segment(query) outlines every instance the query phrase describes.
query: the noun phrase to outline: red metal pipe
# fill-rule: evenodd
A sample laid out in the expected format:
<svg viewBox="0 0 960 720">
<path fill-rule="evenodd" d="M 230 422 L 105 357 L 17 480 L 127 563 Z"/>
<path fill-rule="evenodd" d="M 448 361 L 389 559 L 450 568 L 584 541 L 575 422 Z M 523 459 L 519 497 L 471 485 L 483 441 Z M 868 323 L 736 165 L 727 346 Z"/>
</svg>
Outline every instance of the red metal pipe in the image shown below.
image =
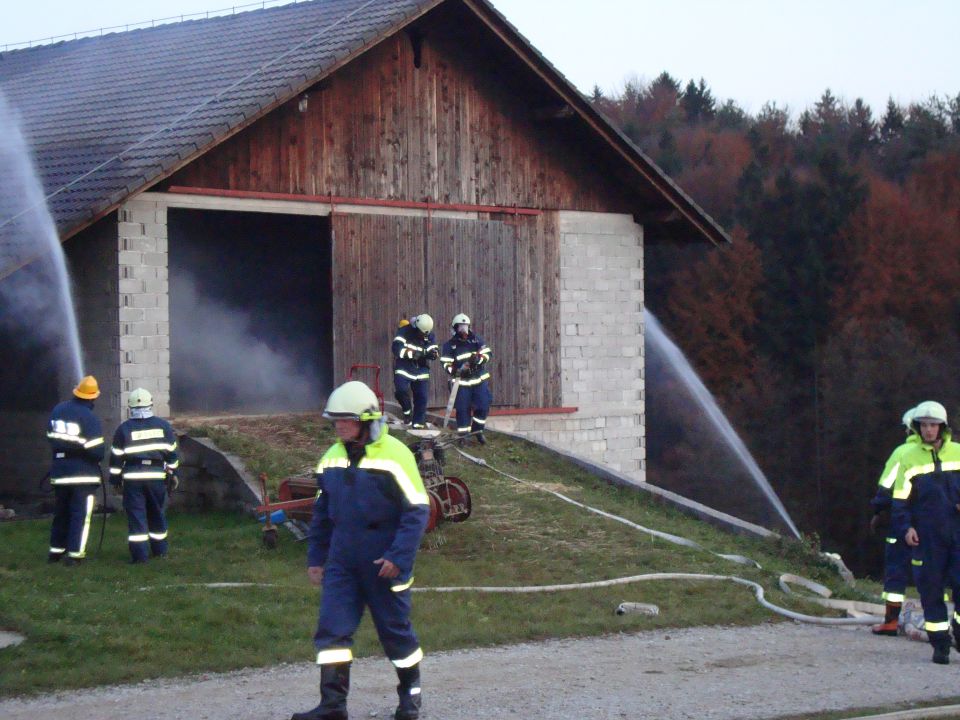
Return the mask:
<svg viewBox="0 0 960 720">
<path fill-rule="evenodd" d="M 355 198 L 327 195 L 313 195 L 234 190 L 177 186 L 171 186 L 167 192 L 171 194 L 178 194 L 236 198 L 325 203 L 332 205 L 351 205 L 425 210 L 429 211 L 446 210 L 453 211 L 493 213 L 529 216 L 539 216 L 544 212 L 540 209 L 512 206 L 480 205 L 456 203 L 440 203 L 425 201 L 414 201 L 360 198 Z"/>
</svg>

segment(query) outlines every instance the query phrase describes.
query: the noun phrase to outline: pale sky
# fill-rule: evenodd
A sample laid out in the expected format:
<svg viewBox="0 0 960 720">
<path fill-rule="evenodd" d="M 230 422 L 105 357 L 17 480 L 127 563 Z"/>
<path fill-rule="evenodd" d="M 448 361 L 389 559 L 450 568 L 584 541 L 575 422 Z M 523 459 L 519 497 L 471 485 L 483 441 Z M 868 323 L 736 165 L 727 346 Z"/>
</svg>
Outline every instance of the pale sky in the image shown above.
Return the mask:
<svg viewBox="0 0 960 720">
<path fill-rule="evenodd" d="M 879 116 L 891 95 L 900 104 L 927 99 L 932 94 L 955 97 L 960 93 L 960 0 L 807 0 L 803 2 L 770 0 L 492 0 L 497 8 L 576 86 L 588 94 L 596 83 L 605 91 L 618 90 L 630 76 L 649 81 L 665 70 L 683 82 L 704 77 L 718 100 L 732 98 L 753 114 L 768 100 L 796 111 L 812 105 L 828 87 L 848 103 L 862 96 Z M 6 3 L 0 28 L 0 46 L 105 27 L 230 8 L 229 0 L 35 0 Z M 238 8 L 249 0 L 234 0 Z"/>
</svg>

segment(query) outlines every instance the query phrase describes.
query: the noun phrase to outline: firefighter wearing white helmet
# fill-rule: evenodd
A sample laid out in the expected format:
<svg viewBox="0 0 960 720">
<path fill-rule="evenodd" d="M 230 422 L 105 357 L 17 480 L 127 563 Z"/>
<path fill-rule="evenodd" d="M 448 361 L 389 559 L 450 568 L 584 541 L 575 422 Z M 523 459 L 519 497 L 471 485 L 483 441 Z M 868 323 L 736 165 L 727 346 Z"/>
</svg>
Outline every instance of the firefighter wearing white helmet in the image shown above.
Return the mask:
<svg viewBox="0 0 960 720">
<path fill-rule="evenodd" d="M 902 456 L 906 451 L 920 442 L 920 437 L 913 428 L 913 418 L 916 408 L 911 408 L 903 414 L 902 421 L 906 434 L 905 442 L 895 448 L 888 460 L 878 481 L 876 494 L 871 503 L 875 512 L 869 524 L 872 531 L 884 539 L 884 579 L 882 596 L 885 601 L 885 617 L 883 623 L 873 626 L 873 634 L 897 637 L 899 617 L 907 586 L 911 583 L 912 568 L 911 563 L 911 551 L 902 537 L 898 538 L 890 527 L 890 515 L 893 487 Z"/>
<path fill-rule="evenodd" d="M 375 394 L 362 382 L 352 381 L 338 387 L 329 397 L 323 416 L 333 421 L 338 441 L 324 454 L 316 469 L 317 492 L 308 538 L 308 576 L 313 584 L 323 586 L 318 624 L 314 639 L 320 671 L 320 704 L 309 711 L 292 715 L 293 720 L 335 720 L 346 718 L 353 637 L 366 606 L 370 609 L 383 649 L 397 670 L 399 702 L 394 717 L 399 720 L 416 720 L 420 707 L 420 664 L 423 654 L 410 620 L 414 559 L 429 516 L 429 501 L 412 452 L 388 432 Z"/>
<path fill-rule="evenodd" d="M 164 509 L 169 493 L 179 485 L 176 473 L 179 466 L 178 444 L 175 432 L 167 421 L 154 415 L 152 394 L 145 389 L 137 388 L 128 395 L 129 418 L 118 427 L 113 437 L 110 461 L 110 480 L 114 487 L 122 487 L 124 508 L 128 525 L 128 545 L 132 564 L 146 563 L 150 558 L 165 558 L 168 553 L 168 525 Z"/>
<path fill-rule="evenodd" d="M 413 317 L 409 323 L 399 328 L 392 342 L 392 352 L 394 359 L 394 381 L 395 397 L 401 408 L 404 422 L 415 428 L 426 428 L 426 413 L 429 394 L 430 362 L 437 359 L 439 355 L 439 347 L 433 332 L 434 322 L 431 316 L 425 313 Z"/>
<path fill-rule="evenodd" d="M 486 442 L 483 433 L 492 398 L 488 383 L 490 377 L 489 366 L 491 351 L 482 338 L 471 329 L 471 320 L 465 313 L 459 313 L 451 320 L 452 337 L 443 346 L 440 359 L 442 365 L 455 382 L 459 383 L 455 400 L 457 431 L 463 440 L 472 433 L 482 445 Z"/>
<path fill-rule="evenodd" d="M 924 401 L 915 408 L 911 423 L 920 440 L 902 453 L 893 488 L 892 523 L 895 538 L 904 540 L 913 550 L 915 560 L 921 563 L 917 566 L 915 578 L 923 607 L 924 627 L 933 648 L 933 663 L 948 664 L 951 643 L 950 632 L 952 627 L 954 639 L 960 642 L 960 615 L 956 614 L 950 619 L 944 599 L 944 589 L 950 587 L 954 598 L 960 597 L 960 478 L 960 446 L 953 441 L 945 407 L 940 402 Z"/>
<path fill-rule="evenodd" d="M 94 401 L 100 394 L 98 384 L 94 376 L 85 376 L 74 389 L 72 398 L 57 405 L 51 412 L 46 435 L 52 449 L 52 462 L 49 476 L 55 495 L 55 506 L 51 529 L 48 562 L 59 562 L 62 558 L 65 565 L 76 565 L 83 561 L 94 507 L 96 491 L 102 480 L 100 466 L 104 453 L 104 441 L 101 422 L 93 413 Z"/>
</svg>

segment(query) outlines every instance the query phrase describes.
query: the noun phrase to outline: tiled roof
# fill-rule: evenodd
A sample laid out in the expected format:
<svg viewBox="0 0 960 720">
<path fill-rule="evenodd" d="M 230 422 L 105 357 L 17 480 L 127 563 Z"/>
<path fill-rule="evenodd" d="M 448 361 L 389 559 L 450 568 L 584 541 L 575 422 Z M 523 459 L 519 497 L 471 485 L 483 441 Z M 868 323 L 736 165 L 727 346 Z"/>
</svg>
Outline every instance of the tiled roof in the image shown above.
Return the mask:
<svg viewBox="0 0 960 720">
<path fill-rule="evenodd" d="M 126 198 L 168 174 L 188 158 L 212 146 L 243 125 L 445 0 L 317 0 L 94 37 L 0 53 L 0 89 L 21 120 L 22 131 L 29 139 L 51 213 L 60 236 L 65 238 Z M 520 54 L 541 67 L 579 112 L 615 145 L 669 207 L 678 208 L 684 216 L 682 234 L 721 243 L 727 239 L 722 229 L 645 156 L 592 108 L 585 98 L 500 15 L 487 0 L 469 0 L 466 4 L 504 28 Z M 11 200 L 0 188 L 0 279 L 32 255 L 25 234 L 16 232 L 16 223 L 7 222 Z"/>
<path fill-rule="evenodd" d="M 317 0 L 301 3 L 0 53 L 0 89 L 21 120 L 22 131 L 29 139 L 46 195 L 52 195 L 48 206 L 62 237 L 159 177 L 202 148 L 210 146 L 253 117 L 420 14 L 441 0 Z M 12 222 L 0 229 L 0 273 L 23 252 L 9 232 Z"/>
</svg>

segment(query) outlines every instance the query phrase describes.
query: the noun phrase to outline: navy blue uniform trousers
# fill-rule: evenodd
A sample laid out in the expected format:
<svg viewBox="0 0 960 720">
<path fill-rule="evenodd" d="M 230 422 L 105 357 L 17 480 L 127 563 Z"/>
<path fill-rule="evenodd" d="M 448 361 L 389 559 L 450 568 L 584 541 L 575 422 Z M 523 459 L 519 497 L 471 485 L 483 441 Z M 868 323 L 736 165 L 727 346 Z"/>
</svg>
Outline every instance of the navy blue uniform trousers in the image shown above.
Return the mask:
<svg viewBox="0 0 960 720">
<path fill-rule="evenodd" d="M 456 418 L 458 431 L 462 433 L 481 431 L 485 429 L 486 419 L 493 398 L 486 380 L 475 386 L 460 386 L 455 399 Z"/>
<path fill-rule="evenodd" d="M 405 420 L 409 420 L 414 424 L 425 424 L 429 390 L 429 380 L 412 380 L 400 374 L 394 374 L 395 396 L 401 407 Z M 410 398 L 411 390 L 413 397 L 412 408 Z"/>
<path fill-rule="evenodd" d="M 167 494 L 164 480 L 129 480 L 124 482 L 123 491 L 123 506 L 127 516 L 129 549 L 133 560 L 147 560 L 149 555 L 158 556 L 165 556 L 168 550 L 167 535 L 168 529 L 164 510 Z"/>
<path fill-rule="evenodd" d="M 50 545 L 52 555 L 61 555 L 65 552 L 72 558 L 84 558 L 85 554 L 97 492 L 99 485 L 93 484 L 76 484 L 74 485 L 54 485 L 55 499 L 55 508 L 51 526 Z"/>
<path fill-rule="evenodd" d="M 322 584 L 323 589 L 317 630 L 313 638 L 318 651 L 330 648 L 352 648 L 353 636 L 361 620 L 365 605 L 369 605 L 376 630 L 387 657 L 393 661 L 407 658 L 421 646 L 409 620 L 411 605 L 410 590 L 393 591 L 391 579 L 377 577 L 380 567 L 372 562 L 382 556 L 384 547 L 390 544 L 381 530 L 365 530 L 357 533 L 370 533 L 369 540 L 358 538 L 356 556 L 348 562 L 331 556 L 325 566 Z M 390 528 L 389 537 L 393 537 L 396 528 Z"/>
</svg>

